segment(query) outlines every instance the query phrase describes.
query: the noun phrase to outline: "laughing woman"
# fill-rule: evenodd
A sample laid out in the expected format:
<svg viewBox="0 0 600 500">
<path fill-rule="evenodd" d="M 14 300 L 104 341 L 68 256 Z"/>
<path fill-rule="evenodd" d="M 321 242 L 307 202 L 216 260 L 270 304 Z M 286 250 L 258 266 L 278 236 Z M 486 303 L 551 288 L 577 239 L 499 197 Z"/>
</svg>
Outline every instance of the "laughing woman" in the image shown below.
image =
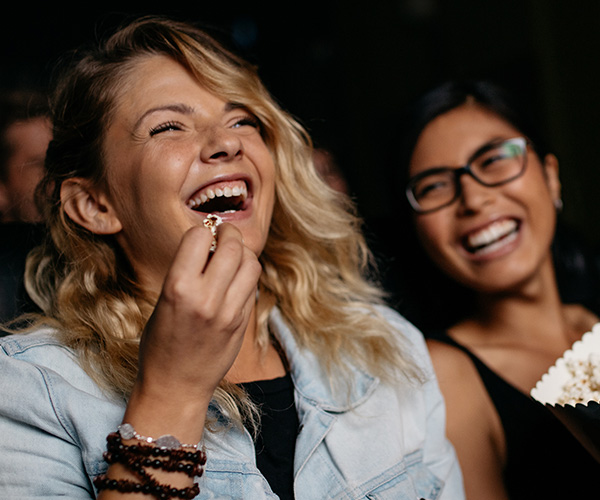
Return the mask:
<svg viewBox="0 0 600 500">
<path fill-rule="evenodd" d="M 599 319 L 592 312 L 578 304 L 561 303 L 551 249 L 555 234 L 556 212 L 561 199 L 557 157 L 547 152 L 531 126 L 502 90 L 485 82 L 459 83 L 451 82 L 429 92 L 415 105 L 407 140 L 403 175 L 406 187 L 406 227 L 415 233 L 413 240 L 405 233 L 406 246 L 415 243 L 408 257 L 413 264 L 404 277 L 409 286 L 402 306 L 408 316 L 428 330 L 430 352 L 447 405 L 448 436 L 454 444 L 464 473 L 466 494 L 468 499 L 554 499 L 586 497 L 590 477 L 595 477 L 600 467 L 566 429 L 541 405 L 529 398 L 529 391 L 554 362 Z"/>
<path fill-rule="evenodd" d="M 250 66 L 189 25 L 157 19 L 141 19 L 118 31 L 97 50 L 81 55 L 59 81 L 53 98 L 54 136 L 47 155 L 47 174 L 42 191 L 50 238 L 28 258 L 28 289 L 44 312 L 26 332 L 4 338 L 1 345 L 0 494 L 3 498 L 191 498 L 334 498 L 461 499 L 462 482 L 453 450 L 444 436 L 444 408 L 422 336 L 406 321 L 381 305 L 379 291 L 363 275 L 369 257 L 348 201 L 323 184 L 312 165 L 310 141 L 300 126 L 274 103 Z"/>
</svg>

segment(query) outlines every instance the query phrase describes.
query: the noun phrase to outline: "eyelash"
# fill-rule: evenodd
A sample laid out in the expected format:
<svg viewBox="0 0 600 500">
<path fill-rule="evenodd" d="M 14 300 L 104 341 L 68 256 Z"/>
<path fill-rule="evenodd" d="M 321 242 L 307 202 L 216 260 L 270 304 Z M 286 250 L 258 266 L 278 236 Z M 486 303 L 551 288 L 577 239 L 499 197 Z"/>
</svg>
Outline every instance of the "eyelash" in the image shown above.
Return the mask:
<svg viewBox="0 0 600 500">
<path fill-rule="evenodd" d="M 152 128 L 151 128 L 149 132 L 150 136 L 154 136 L 162 132 L 168 131 L 171 130 L 180 130 L 181 128 L 180 124 L 176 122 L 170 121 L 165 123 L 164 123 Z"/>
<path fill-rule="evenodd" d="M 178 122 L 170 121 L 165 123 L 164 123 L 150 129 L 149 133 L 151 137 L 152 137 L 163 132 L 175 130 L 181 130 L 181 126 Z M 234 127 L 245 126 L 250 126 L 259 129 L 260 127 L 260 123 L 258 119 L 253 116 L 249 115 L 239 119 L 235 122 Z"/>
<path fill-rule="evenodd" d="M 235 125 L 233 126 L 251 126 L 255 128 L 260 128 L 260 123 L 258 119 L 256 117 L 252 115 L 248 115 L 243 117 L 236 121 Z"/>
</svg>

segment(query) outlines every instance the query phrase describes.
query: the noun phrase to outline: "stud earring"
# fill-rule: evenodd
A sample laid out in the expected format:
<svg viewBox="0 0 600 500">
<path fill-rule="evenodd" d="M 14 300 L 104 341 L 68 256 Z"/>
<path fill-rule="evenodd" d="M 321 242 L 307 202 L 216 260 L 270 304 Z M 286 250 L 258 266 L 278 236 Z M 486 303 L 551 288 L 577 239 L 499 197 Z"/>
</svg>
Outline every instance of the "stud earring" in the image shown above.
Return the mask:
<svg viewBox="0 0 600 500">
<path fill-rule="evenodd" d="M 558 213 L 562 212 L 563 207 L 563 203 L 562 199 L 559 198 L 554 200 L 554 206 L 556 210 Z"/>
</svg>

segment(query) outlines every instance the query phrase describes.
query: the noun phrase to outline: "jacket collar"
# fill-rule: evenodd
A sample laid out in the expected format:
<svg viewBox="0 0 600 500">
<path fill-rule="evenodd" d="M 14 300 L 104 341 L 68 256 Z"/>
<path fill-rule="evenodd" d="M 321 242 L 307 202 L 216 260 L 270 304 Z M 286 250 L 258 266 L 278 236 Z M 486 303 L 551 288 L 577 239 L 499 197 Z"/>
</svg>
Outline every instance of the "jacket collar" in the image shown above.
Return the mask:
<svg viewBox="0 0 600 500">
<path fill-rule="evenodd" d="M 366 401 L 379 384 L 379 379 L 368 374 L 356 366 L 352 362 L 348 362 L 348 371 L 332 383 L 316 355 L 307 349 L 298 346 L 294 334 L 287 324 L 278 308 L 273 308 L 269 320 L 270 330 L 280 343 L 287 357 L 296 391 L 302 396 L 326 412 L 341 413 L 349 411 Z"/>
</svg>

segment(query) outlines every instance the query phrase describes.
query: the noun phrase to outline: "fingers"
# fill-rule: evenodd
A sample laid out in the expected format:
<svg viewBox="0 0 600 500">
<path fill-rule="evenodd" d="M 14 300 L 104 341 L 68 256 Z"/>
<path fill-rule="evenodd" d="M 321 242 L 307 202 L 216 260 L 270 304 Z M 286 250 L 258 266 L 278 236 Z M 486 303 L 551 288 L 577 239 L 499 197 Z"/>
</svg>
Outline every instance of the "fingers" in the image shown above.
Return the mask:
<svg viewBox="0 0 600 500">
<path fill-rule="evenodd" d="M 243 244 L 240 232 L 233 226 L 225 224 L 219 228 L 219 240 L 218 247 L 204 271 L 204 277 L 212 283 L 221 282 L 221 285 L 217 285 L 218 289 L 224 293 L 224 299 L 228 301 L 231 307 L 241 307 L 246 301 L 248 296 L 253 295 L 262 269 L 255 254 Z"/>
<path fill-rule="evenodd" d="M 205 321 L 214 321 L 222 325 L 238 325 L 248 318 L 249 304 L 253 304 L 256 287 L 261 271 L 261 267 L 254 253 L 243 245 L 241 232 L 232 224 L 222 224 L 218 232 L 219 243 L 215 252 L 209 258 L 209 250 L 212 240 L 211 232 L 203 227 L 194 227 L 185 234 L 164 283 L 161 302 L 169 303 L 175 310 L 182 311 L 187 310 L 189 314 Z"/>
<path fill-rule="evenodd" d="M 210 230 L 202 226 L 194 226 L 185 233 L 180 243 L 176 254 L 171 265 L 170 272 L 175 274 L 188 273 L 191 275 L 199 275 L 204 270 L 209 258 L 209 250 L 212 240 L 212 236 Z"/>
<path fill-rule="evenodd" d="M 241 234 L 237 228 L 230 224 L 223 224 L 218 230 L 219 246 L 213 255 L 209 250 L 213 239 L 210 230 L 202 226 L 194 226 L 184 234 L 165 281 L 196 279 L 205 275 L 209 281 L 216 280 L 213 284 L 215 293 L 219 289 L 224 291 L 242 263 L 242 257 L 244 253 L 244 248 Z M 210 260 L 212 266 L 207 266 Z M 214 279 L 219 276 L 219 280 Z"/>
</svg>

